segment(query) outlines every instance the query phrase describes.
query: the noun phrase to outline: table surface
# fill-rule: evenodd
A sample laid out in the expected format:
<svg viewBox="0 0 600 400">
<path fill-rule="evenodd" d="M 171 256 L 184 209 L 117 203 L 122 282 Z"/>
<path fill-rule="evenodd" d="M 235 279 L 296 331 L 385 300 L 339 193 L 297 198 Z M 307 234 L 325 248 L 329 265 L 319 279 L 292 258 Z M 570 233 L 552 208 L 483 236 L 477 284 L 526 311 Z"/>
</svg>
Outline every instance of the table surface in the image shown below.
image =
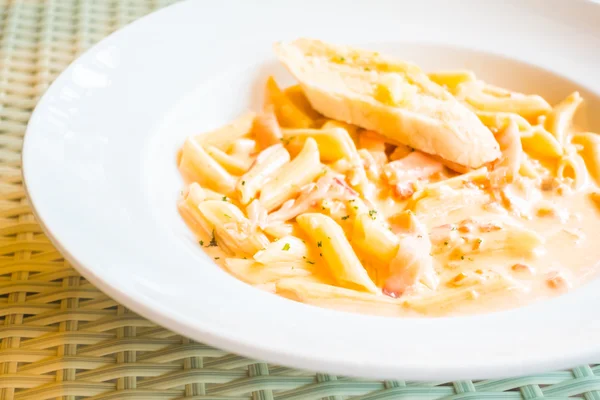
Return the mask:
<svg viewBox="0 0 600 400">
<path fill-rule="evenodd" d="M 258 362 L 201 344 L 180 336 L 137 315 L 100 292 L 68 265 L 42 232 L 33 215 L 25 196 L 20 169 L 20 153 L 26 125 L 36 102 L 55 77 L 81 52 L 114 30 L 153 10 L 170 4 L 175 0 L 0 0 L 0 400 L 17 399 L 123 399 L 302 400 L 317 399 L 340 400 L 351 398 L 364 400 L 403 399 L 553 399 L 580 398 L 600 400 L 600 366 L 587 365 L 568 370 L 517 378 L 485 381 L 436 382 L 382 381 L 362 380 L 299 370 Z"/>
</svg>

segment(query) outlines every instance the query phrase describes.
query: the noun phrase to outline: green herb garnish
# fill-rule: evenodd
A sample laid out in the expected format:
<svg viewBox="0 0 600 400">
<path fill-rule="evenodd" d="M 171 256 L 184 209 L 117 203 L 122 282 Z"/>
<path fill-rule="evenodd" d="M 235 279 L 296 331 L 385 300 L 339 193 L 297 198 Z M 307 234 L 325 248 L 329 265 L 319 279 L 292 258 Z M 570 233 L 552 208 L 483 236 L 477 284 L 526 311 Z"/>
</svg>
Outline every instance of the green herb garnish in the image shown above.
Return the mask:
<svg viewBox="0 0 600 400">
<path fill-rule="evenodd" d="M 213 228 L 212 232 L 212 236 L 210 241 L 208 245 L 208 247 L 214 247 L 218 246 L 215 235 L 215 231 Z"/>
<path fill-rule="evenodd" d="M 375 210 L 369 210 L 369 215 L 371 218 L 371 219 L 375 220 L 376 218 L 375 214 L 378 212 Z"/>
</svg>

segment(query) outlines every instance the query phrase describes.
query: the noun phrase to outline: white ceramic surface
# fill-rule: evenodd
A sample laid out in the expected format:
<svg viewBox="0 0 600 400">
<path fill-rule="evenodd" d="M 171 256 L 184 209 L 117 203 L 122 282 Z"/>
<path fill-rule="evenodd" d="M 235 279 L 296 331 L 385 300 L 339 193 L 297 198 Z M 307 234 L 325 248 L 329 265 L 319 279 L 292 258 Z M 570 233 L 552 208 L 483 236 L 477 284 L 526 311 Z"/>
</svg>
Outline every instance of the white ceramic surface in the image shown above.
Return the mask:
<svg viewBox="0 0 600 400">
<path fill-rule="evenodd" d="M 600 6 L 579 1 L 452 1 L 296 0 L 292 1 L 187 1 L 150 15 L 109 37 L 73 63 L 55 82 L 37 106 L 27 130 L 23 158 L 24 178 L 37 216 L 57 247 L 87 279 L 111 296 L 147 318 L 187 336 L 247 356 L 301 368 L 366 377 L 439 380 L 517 375 L 600 360 L 600 281 L 595 281 L 565 296 L 510 311 L 470 317 L 430 319 L 395 319 L 352 314 L 310 307 L 255 290 L 220 270 L 204 255 L 176 211 L 175 203 L 182 185 L 175 163 L 176 151 L 186 136 L 217 126 L 258 102 L 266 74 L 273 73 L 284 85 L 292 81 L 273 59 L 271 42 L 307 36 L 348 44 L 360 44 L 385 50 L 422 64 L 425 68 L 468 67 L 496 83 L 542 94 L 555 101 L 577 87 L 588 100 L 590 124 L 600 131 L 600 23 Z"/>
</svg>

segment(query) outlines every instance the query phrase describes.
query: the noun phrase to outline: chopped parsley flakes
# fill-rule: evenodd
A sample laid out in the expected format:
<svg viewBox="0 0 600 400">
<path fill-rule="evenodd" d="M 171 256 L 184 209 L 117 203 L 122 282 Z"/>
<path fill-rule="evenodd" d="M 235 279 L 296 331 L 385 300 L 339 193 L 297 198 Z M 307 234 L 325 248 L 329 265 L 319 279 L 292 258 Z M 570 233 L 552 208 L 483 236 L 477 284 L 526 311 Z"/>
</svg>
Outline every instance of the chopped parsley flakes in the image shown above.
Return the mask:
<svg viewBox="0 0 600 400">
<path fill-rule="evenodd" d="M 371 219 L 375 220 L 376 218 L 377 211 L 375 210 L 369 210 L 369 215 L 371 218 Z"/>
<path fill-rule="evenodd" d="M 322 241 L 318 241 L 317 244 L 318 247 L 322 247 Z"/>
<path fill-rule="evenodd" d="M 346 215 L 340 218 L 343 220 L 347 220 L 349 217 L 349 215 Z"/>
<path fill-rule="evenodd" d="M 282 249 L 284 251 L 288 251 L 290 249 L 290 245 L 289 243 L 285 243 L 285 244 Z"/>
<path fill-rule="evenodd" d="M 208 245 L 208 247 L 214 247 L 218 246 L 215 235 L 215 231 L 213 228 L 212 235 L 211 239 Z"/>
</svg>

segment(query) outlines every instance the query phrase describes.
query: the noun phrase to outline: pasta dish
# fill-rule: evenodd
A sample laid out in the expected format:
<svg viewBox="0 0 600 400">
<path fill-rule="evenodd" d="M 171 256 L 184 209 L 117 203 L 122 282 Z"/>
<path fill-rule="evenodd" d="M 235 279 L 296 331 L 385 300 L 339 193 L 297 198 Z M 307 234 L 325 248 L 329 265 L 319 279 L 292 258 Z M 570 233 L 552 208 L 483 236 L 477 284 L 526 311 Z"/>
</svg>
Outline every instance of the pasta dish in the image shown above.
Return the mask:
<svg viewBox="0 0 600 400">
<path fill-rule="evenodd" d="M 206 253 L 228 272 L 250 285 L 294 300 L 323 307 L 389 316 L 433 316 L 470 314 L 510 308 L 562 294 L 595 276 L 600 260 L 600 246 L 593 244 L 600 236 L 600 135 L 574 127 L 573 119 L 583 100 L 576 91 L 554 105 L 537 95 L 521 93 L 484 83 L 472 71 L 450 70 L 426 73 L 415 65 L 379 53 L 306 39 L 274 45 L 277 57 L 299 83 L 282 90 L 272 77 L 266 83 L 263 110 L 245 113 L 226 126 L 187 138 L 178 156 L 178 166 L 186 182 L 178 208 Z"/>
</svg>

